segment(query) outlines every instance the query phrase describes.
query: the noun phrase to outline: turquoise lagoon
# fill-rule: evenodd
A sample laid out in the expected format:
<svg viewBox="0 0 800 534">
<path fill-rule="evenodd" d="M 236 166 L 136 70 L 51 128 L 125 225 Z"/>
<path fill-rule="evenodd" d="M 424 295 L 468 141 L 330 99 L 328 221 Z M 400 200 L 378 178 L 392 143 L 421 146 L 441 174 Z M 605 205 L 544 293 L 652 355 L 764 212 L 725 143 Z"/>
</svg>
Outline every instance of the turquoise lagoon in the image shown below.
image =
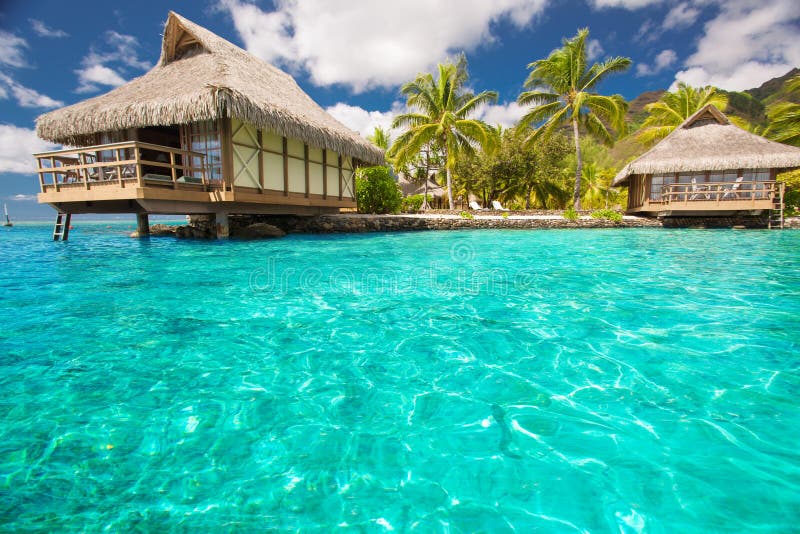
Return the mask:
<svg viewBox="0 0 800 534">
<path fill-rule="evenodd" d="M 329 531 L 335 528 L 372 532 L 626 532 L 797 531 L 800 517 L 800 231 L 613 230 L 475 231 L 290 237 L 272 242 L 185 242 L 168 239 L 132 240 L 126 226 L 80 223 L 68 243 L 51 243 L 49 226 L 20 226 L 0 232 L 0 363 L 0 531 Z"/>
</svg>

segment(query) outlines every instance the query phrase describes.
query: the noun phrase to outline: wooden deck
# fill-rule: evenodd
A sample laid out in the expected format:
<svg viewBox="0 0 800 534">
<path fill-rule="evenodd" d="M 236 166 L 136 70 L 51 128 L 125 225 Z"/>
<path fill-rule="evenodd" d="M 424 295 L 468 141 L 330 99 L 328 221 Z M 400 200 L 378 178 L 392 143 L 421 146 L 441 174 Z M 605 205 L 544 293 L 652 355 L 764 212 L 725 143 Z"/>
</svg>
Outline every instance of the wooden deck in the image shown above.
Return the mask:
<svg viewBox="0 0 800 534">
<path fill-rule="evenodd" d="M 237 213 L 277 213 L 304 214 L 335 213 L 341 208 L 355 207 L 355 200 L 351 198 L 236 186 L 225 180 L 210 180 L 205 154 L 175 148 L 133 141 L 35 154 L 40 185 L 39 202 L 49 204 L 61 213 L 160 213 L 164 214 Z"/>
<path fill-rule="evenodd" d="M 641 205 L 629 207 L 626 213 L 652 213 L 660 216 L 681 215 L 721 215 L 739 212 L 761 212 L 783 208 L 784 183 L 772 181 L 739 182 L 716 182 L 697 184 L 674 183 L 663 186 L 661 193 L 641 200 Z"/>
</svg>

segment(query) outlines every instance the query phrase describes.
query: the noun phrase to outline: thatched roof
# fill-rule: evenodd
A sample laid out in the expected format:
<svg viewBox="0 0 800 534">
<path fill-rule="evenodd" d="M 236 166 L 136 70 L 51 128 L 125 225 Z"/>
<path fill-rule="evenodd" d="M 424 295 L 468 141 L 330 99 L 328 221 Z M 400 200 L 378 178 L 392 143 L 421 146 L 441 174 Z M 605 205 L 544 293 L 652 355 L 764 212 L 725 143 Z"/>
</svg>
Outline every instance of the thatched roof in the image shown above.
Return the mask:
<svg viewBox="0 0 800 534">
<path fill-rule="evenodd" d="M 94 134 L 131 128 L 180 124 L 226 117 L 235 117 L 281 135 L 300 139 L 311 145 L 350 155 L 369 163 L 380 164 L 384 162 L 383 152 L 340 123 L 318 105 L 300 88 L 292 77 L 275 67 L 264 62 L 206 29 L 170 11 L 165 27 L 160 60 L 150 72 L 107 93 L 40 116 L 36 122 L 37 135 L 45 140 L 78 146 L 93 142 Z"/>
<path fill-rule="evenodd" d="M 794 147 L 771 141 L 743 130 L 730 122 L 725 115 L 714 106 L 709 104 L 696 112 L 654 147 L 628 164 L 620 171 L 612 182 L 613 186 L 624 185 L 631 175 L 736 169 L 777 168 L 787 168 L 800 167 L 800 148 Z"/>
<path fill-rule="evenodd" d="M 425 187 L 424 183 L 420 184 L 410 180 L 409 178 L 402 174 L 398 177 L 398 184 L 400 187 L 404 197 L 415 195 L 423 195 Z M 430 178 L 428 178 L 428 195 L 434 198 L 440 198 L 445 196 L 445 189 Z"/>
</svg>

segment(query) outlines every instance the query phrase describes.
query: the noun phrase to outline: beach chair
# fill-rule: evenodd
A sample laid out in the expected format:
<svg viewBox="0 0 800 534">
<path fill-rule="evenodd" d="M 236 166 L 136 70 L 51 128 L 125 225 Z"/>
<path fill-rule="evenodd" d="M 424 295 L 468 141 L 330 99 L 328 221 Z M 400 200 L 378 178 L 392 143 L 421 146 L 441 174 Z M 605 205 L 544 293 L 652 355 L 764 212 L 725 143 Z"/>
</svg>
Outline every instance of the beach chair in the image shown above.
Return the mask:
<svg viewBox="0 0 800 534">
<path fill-rule="evenodd" d="M 475 201 L 470 201 L 469 204 L 470 209 L 477 211 L 480 211 L 485 210 Z"/>
<path fill-rule="evenodd" d="M 726 189 L 726 192 L 722 195 L 721 199 L 724 200 L 729 197 L 732 199 L 738 199 L 739 194 L 737 192 L 739 189 L 743 180 L 743 177 L 738 177 L 730 188 Z"/>
<path fill-rule="evenodd" d="M 696 179 L 693 177 L 691 181 L 691 190 L 693 194 L 689 198 L 689 200 L 697 200 L 701 199 L 705 200 L 709 200 L 709 196 L 707 188 L 703 186 L 698 185 Z"/>
<path fill-rule="evenodd" d="M 492 201 L 492 206 L 494 210 L 498 211 L 502 211 L 506 212 L 511 210 L 508 209 L 503 207 L 499 201 L 495 200 Z"/>
</svg>

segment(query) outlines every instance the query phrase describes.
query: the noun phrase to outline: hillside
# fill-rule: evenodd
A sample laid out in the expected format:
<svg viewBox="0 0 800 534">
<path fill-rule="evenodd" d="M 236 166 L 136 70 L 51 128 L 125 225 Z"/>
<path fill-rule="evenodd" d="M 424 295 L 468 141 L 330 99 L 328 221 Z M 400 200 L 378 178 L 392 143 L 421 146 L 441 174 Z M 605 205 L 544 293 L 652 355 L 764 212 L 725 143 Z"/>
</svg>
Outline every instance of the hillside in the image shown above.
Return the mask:
<svg viewBox="0 0 800 534">
<path fill-rule="evenodd" d="M 728 96 L 729 102 L 726 114 L 744 119 L 750 123 L 763 126 L 767 122 L 766 111 L 767 106 L 776 102 L 787 101 L 800 103 L 800 94 L 787 92 L 784 87 L 786 81 L 800 73 L 800 68 L 794 68 L 782 76 L 769 80 L 758 87 L 739 92 L 727 91 L 721 91 Z M 626 118 L 629 125 L 629 131 L 627 136 L 619 140 L 608 152 L 609 157 L 619 168 L 634 157 L 643 153 L 647 149 L 635 140 L 636 132 L 648 114 L 644 109 L 646 105 L 657 101 L 664 94 L 665 90 L 645 91 L 629 102 L 629 106 Z"/>
<path fill-rule="evenodd" d="M 782 76 L 769 80 L 758 87 L 739 92 L 729 91 L 722 91 L 729 99 L 727 114 L 740 117 L 751 123 L 763 125 L 766 121 L 766 107 L 776 102 L 787 101 L 800 103 L 800 94 L 785 92 L 784 83 L 789 79 L 800 74 L 800 68 L 794 68 Z M 629 102 L 627 121 L 636 127 L 647 117 L 644 108 L 647 104 L 657 101 L 665 90 L 644 92 Z"/>
</svg>

